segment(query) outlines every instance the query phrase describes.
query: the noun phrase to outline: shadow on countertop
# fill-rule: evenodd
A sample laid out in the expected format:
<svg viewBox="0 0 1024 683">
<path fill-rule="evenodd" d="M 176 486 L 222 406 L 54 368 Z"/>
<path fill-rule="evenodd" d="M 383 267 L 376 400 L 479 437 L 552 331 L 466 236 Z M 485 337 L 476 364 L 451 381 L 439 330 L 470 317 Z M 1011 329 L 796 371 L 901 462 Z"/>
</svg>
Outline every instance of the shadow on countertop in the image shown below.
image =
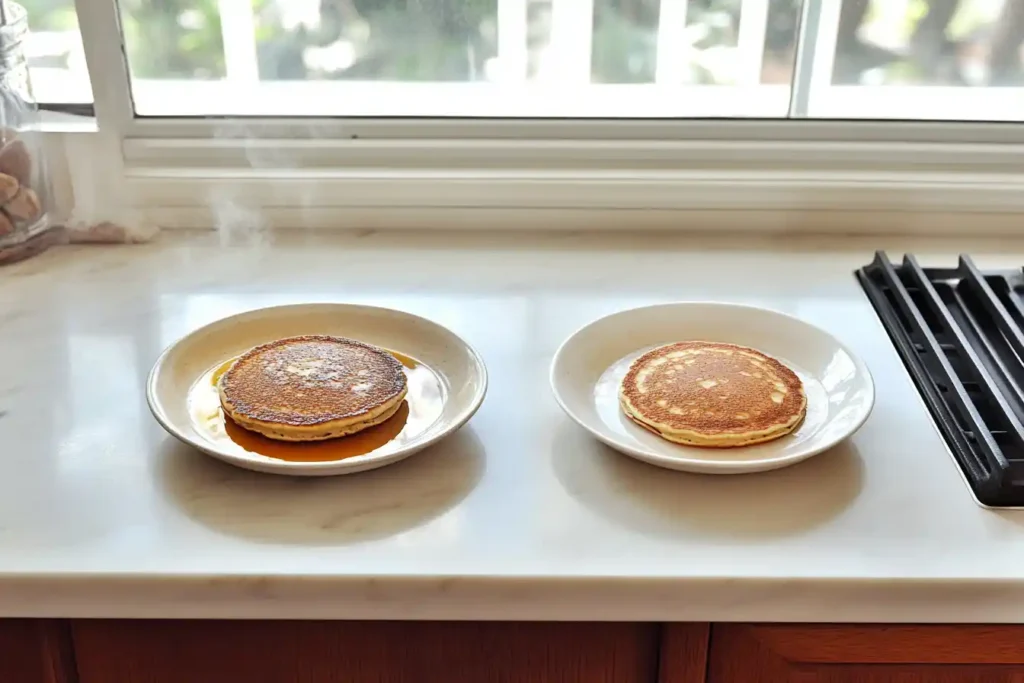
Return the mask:
<svg viewBox="0 0 1024 683">
<path fill-rule="evenodd" d="M 722 475 L 689 474 L 656 467 L 618 453 L 593 439 L 575 424 L 565 423 L 556 435 L 553 447 L 553 465 L 556 476 L 569 494 L 589 509 L 617 524 L 637 531 L 668 537 L 698 536 L 767 541 L 799 533 L 824 523 L 839 515 L 854 501 L 863 486 L 864 466 L 856 448 L 849 440 L 818 456 L 788 468 L 756 474 Z"/>
<path fill-rule="evenodd" d="M 430 448 L 403 461 L 376 470 L 335 477 L 291 477 L 253 472 L 225 464 L 169 437 L 161 443 L 154 467 L 157 486 L 171 502 L 194 520 L 221 533 L 269 543 L 324 545 L 345 545 L 380 539 L 419 527 L 457 506 L 474 488 L 483 476 L 485 461 L 482 443 L 469 426 Z"/>
</svg>

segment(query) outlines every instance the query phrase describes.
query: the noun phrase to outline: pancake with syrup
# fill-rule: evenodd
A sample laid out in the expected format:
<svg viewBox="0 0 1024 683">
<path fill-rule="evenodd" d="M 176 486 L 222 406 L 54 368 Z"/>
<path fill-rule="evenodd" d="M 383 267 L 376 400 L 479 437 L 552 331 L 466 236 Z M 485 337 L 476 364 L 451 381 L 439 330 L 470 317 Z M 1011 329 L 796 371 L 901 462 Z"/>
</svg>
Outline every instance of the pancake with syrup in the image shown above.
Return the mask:
<svg viewBox="0 0 1024 683">
<path fill-rule="evenodd" d="M 672 442 L 693 446 L 725 448 L 750 445 L 774 440 L 793 431 L 806 415 L 807 400 L 801 381 L 793 371 L 780 362 L 754 349 L 730 344 L 699 341 L 688 341 L 661 346 L 645 353 L 632 363 L 621 385 L 619 397 L 621 406 L 626 415 L 641 426 Z"/>
<path fill-rule="evenodd" d="M 320 441 L 350 435 L 386 421 L 398 411 L 408 391 L 407 380 L 401 362 L 388 352 L 374 346 L 346 338 L 316 335 L 286 338 L 255 347 L 238 358 L 222 376 L 218 384 L 220 402 L 226 416 L 243 428 L 280 441 Z"/>
</svg>

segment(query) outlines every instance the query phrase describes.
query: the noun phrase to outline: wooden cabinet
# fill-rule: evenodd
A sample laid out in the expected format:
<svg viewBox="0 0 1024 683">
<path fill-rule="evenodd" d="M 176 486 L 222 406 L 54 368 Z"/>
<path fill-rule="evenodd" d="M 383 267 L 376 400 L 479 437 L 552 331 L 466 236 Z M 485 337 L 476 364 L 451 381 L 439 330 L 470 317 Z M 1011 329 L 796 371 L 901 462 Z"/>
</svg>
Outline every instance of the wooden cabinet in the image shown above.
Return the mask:
<svg viewBox="0 0 1024 683">
<path fill-rule="evenodd" d="M 0 683 L 74 683 L 74 666 L 66 624 L 57 621 L 0 619 Z"/>
<path fill-rule="evenodd" d="M 96 621 L 0 620 L 0 683 L 283 683 L 705 683 L 1024 683 L 1024 626 L 955 626 L 675 624 L 531 623 L 481 622 Z"/>
<path fill-rule="evenodd" d="M 1024 627 L 1017 626 L 743 625 L 724 624 L 712 626 L 707 683 L 1024 683 Z"/>
<path fill-rule="evenodd" d="M 659 653 L 659 670 L 658 683 L 700 683 L 705 682 L 710 628 L 708 624 L 688 624 L 665 624 L 661 630 L 661 641 Z"/>
<path fill-rule="evenodd" d="M 223 683 L 227 681 L 263 683 L 654 683 L 658 678 L 661 628 L 656 624 L 445 622 L 341 622 L 75 621 L 72 628 L 80 683 Z M 676 637 L 680 643 L 687 637 L 684 629 Z M 688 671 L 683 663 L 678 670 Z"/>
</svg>

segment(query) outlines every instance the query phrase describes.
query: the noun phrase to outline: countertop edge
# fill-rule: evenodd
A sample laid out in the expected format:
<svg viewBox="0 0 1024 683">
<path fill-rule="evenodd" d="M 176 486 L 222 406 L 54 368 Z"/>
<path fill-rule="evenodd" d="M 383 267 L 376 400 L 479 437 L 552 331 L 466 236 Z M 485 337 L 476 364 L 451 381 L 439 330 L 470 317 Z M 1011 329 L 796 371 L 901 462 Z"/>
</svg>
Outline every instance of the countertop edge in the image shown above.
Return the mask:
<svg viewBox="0 0 1024 683">
<path fill-rule="evenodd" d="M 141 578 L 108 576 L 0 578 L 0 617 L 23 618 L 409 620 L 698 622 L 881 623 L 1024 623 L 1024 580 L 960 579 L 903 580 L 881 579 L 723 579 L 491 578 L 405 577 L 380 578 L 294 577 L 191 577 Z"/>
</svg>

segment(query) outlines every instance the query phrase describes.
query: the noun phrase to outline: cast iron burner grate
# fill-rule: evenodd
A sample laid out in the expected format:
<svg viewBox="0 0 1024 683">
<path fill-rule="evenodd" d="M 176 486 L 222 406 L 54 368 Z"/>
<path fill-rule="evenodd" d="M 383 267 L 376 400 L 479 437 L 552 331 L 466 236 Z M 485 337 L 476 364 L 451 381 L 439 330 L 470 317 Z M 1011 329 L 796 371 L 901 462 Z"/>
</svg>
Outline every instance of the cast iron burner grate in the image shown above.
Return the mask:
<svg viewBox="0 0 1024 683">
<path fill-rule="evenodd" d="M 922 268 L 912 255 L 906 255 L 900 265 L 893 264 L 882 251 L 877 253 L 873 262 L 855 273 L 926 403 L 965 478 L 980 503 L 990 506 L 1024 506 L 1024 293 L 1024 271 L 980 273 L 969 257 L 961 255 L 956 269 Z"/>
</svg>

